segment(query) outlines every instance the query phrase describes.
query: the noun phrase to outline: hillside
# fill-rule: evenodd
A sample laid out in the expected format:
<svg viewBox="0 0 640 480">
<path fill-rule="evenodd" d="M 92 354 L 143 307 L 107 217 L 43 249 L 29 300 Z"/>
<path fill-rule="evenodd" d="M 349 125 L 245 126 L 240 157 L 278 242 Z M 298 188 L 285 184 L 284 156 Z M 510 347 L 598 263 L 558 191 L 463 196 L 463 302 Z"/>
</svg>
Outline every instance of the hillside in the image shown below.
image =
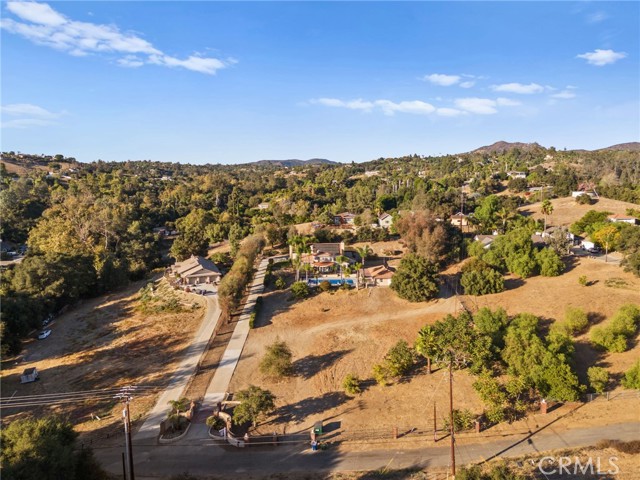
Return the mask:
<svg viewBox="0 0 640 480">
<path fill-rule="evenodd" d="M 483 146 L 469 153 L 503 153 L 510 150 L 517 148 L 521 150 L 528 151 L 540 148 L 545 148 L 537 143 L 531 143 L 511 142 L 499 141 L 487 146 Z"/>
<path fill-rule="evenodd" d="M 640 152 L 640 142 L 629 142 L 627 143 L 618 144 L 597 150 L 595 151 L 627 151 Z"/>
<path fill-rule="evenodd" d="M 263 165 L 269 165 L 284 167 L 309 166 L 307 165 L 340 165 L 339 163 L 330 160 L 318 158 L 314 158 L 307 160 L 292 159 L 282 160 L 261 160 L 250 164 Z"/>
</svg>

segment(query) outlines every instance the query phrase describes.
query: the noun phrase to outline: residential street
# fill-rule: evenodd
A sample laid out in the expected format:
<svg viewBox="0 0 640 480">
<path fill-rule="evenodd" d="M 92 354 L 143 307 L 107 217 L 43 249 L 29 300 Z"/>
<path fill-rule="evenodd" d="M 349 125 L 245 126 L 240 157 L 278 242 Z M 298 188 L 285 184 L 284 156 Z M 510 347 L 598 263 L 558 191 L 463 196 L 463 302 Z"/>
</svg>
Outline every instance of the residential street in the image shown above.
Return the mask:
<svg viewBox="0 0 640 480">
<path fill-rule="evenodd" d="M 367 451 L 349 451 L 350 445 L 340 448 L 330 446 L 328 450 L 311 452 L 308 445 L 253 447 L 239 449 L 232 447 L 215 445 L 213 440 L 194 441 L 187 445 L 157 445 L 149 443 L 134 442 L 134 464 L 137 478 L 160 478 L 188 471 L 195 475 L 232 474 L 263 474 L 297 472 L 348 471 L 372 470 L 387 467 L 393 469 L 412 467 L 447 466 L 449 462 L 449 439 L 443 438 L 436 447 L 430 442 L 424 442 L 424 448 L 398 449 L 391 440 L 378 449 Z M 511 457 L 556 449 L 591 445 L 602 439 L 637 440 L 640 436 L 640 422 L 567 430 L 563 428 L 555 429 L 552 424 L 537 433 L 515 435 L 494 442 L 481 444 L 471 437 L 457 440 L 456 452 L 458 465 L 478 462 L 495 456 Z M 118 473 L 122 471 L 121 448 L 98 448 L 94 452 L 109 472 Z"/>
</svg>

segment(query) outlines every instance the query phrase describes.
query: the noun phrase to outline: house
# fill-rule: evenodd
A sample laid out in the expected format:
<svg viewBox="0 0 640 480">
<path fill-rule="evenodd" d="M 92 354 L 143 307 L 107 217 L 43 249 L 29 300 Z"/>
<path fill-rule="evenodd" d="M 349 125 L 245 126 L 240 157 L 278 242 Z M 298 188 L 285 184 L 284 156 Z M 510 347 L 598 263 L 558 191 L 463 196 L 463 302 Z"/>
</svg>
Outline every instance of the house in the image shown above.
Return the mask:
<svg viewBox="0 0 640 480">
<path fill-rule="evenodd" d="M 597 199 L 598 198 L 597 194 L 593 192 L 587 191 L 577 190 L 579 191 L 572 191 L 571 195 L 574 199 L 582 195 L 587 195 L 591 198 L 593 199 Z"/>
<path fill-rule="evenodd" d="M 354 225 L 354 220 L 356 216 L 355 214 L 347 212 L 345 212 L 334 215 L 333 220 L 334 220 L 334 224 L 338 226 L 343 225 Z"/>
<path fill-rule="evenodd" d="M 365 285 L 370 286 L 390 286 L 392 277 L 396 271 L 392 268 L 383 265 L 367 268 L 364 269 L 364 279 Z"/>
<path fill-rule="evenodd" d="M 511 171 L 506 173 L 509 178 L 520 178 L 524 179 L 526 178 L 526 174 L 525 172 L 515 171 Z"/>
<path fill-rule="evenodd" d="M 39 375 L 37 369 L 38 368 L 33 367 L 32 368 L 28 368 L 24 370 L 20 377 L 21 381 L 21 383 L 28 383 L 33 382 L 39 379 Z"/>
<path fill-rule="evenodd" d="M 609 221 L 610 221 L 614 223 L 628 223 L 634 225 L 638 224 L 638 220 L 634 217 L 630 216 L 617 214 L 614 214 L 607 217 Z"/>
<path fill-rule="evenodd" d="M 593 250 L 596 248 L 596 244 L 594 242 L 586 240 L 583 240 L 581 243 L 581 248 L 585 250 Z"/>
<path fill-rule="evenodd" d="M 269 208 L 269 203 L 267 202 L 262 202 L 264 203 L 259 203 L 257 207 L 260 210 L 268 210 Z"/>
<path fill-rule="evenodd" d="M 455 226 L 462 227 L 467 226 L 469 225 L 468 218 L 469 216 L 461 212 L 459 212 L 454 215 L 451 215 L 449 219 L 450 219 L 450 223 Z"/>
<path fill-rule="evenodd" d="M 165 227 L 154 227 L 152 231 L 153 231 L 153 233 L 158 235 L 162 237 L 170 235 L 169 234 L 169 230 Z"/>
<path fill-rule="evenodd" d="M 381 228 L 389 228 L 392 226 L 393 222 L 393 218 L 390 214 L 386 213 L 382 213 L 378 218 L 378 223 Z"/>
<path fill-rule="evenodd" d="M 311 265 L 316 273 L 331 273 L 334 269 L 337 262 L 337 257 L 345 255 L 344 242 L 339 243 L 315 243 L 310 245 L 310 253 L 302 254 L 300 258 L 302 264 Z M 290 257 L 294 259 L 296 255 L 293 251 L 292 245 L 290 247 Z M 349 263 L 352 261 L 348 260 L 343 263 Z"/>
<path fill-rule="evenodd" d="M 175 263 L 170 269 L 170 274 L 176 278 L 177 283 L 184 285 L 192 285 L 216 283 L 220 281 L 222 275 L 215 263 L 203 257 L 197 256 L 193 256 L 185 261 Z"/>
<path fill-rule="evenodd" d="M 498 235 L 476 235 L 473 240 L 482 243 L 484 248 L 486 249 L 490 248 L 491 245 L 497 236 Z"/>
</svg>

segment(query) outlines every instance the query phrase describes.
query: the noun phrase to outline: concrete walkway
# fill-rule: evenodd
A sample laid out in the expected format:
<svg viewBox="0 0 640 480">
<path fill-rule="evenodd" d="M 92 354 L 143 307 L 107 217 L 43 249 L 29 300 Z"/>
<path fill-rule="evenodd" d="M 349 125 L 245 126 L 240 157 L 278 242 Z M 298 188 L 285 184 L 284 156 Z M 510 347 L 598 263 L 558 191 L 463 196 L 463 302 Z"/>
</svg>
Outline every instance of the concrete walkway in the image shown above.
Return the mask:
<svg viewBox="0 0 640 480">
<path fill-rule="evenodd" d="M 218 402 L 223 402 L 230 382 L 240 357 L 250 330 L 249 324 L 251 313 L 255 307 L 256 299 L 263 293 L 264 287 L 264 279 L 269 259 L 263 259 L 260 263 L 250 288 L 248 298 L 230 340 L 217 368 L 214 376 L 207 390 L 202 404 L 201 409 L 206 411 L 213 412 Z"/>
<path fill-rule="evenodd" d="M 173 375 L 167 387 L 161 395 L 153 408 L 149 413 L 145 421 L 134 437 L 134 441 L 147 443 L 151 440 L 156 441 L 160 432 L 160 423 L 166 416 L 169 408 L 168 401 L 173 400 L 178 400 L 184 392 L 188 382 L 194 374 L 201 357 L 205 352 L 210 339 L 214 333 L 221 312 L 218 307 L 217 297 L 210 295 L 205 297 L 207 304 L 207 310 L 204 318 L 197 332 L 182 361 Z"/>
</svg>

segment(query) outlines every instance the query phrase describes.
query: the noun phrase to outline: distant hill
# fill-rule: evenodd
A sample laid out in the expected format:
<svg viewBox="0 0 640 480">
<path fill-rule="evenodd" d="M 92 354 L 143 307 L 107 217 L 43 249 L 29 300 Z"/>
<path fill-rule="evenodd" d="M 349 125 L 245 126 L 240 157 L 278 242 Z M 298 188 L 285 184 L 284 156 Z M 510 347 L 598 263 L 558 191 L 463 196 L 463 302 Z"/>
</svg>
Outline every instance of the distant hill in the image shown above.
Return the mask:
<svg viewBox="0 0 640 480">
<path fill-rule="evenodd" d="M 260 160 L 251 164 L 266 165 L 270 164 L 276 166 L 286 167 L 290 167 L 310 165 L 339 165 L 339 163 L 325 159 L 317 158 L 313 158 L 308 160 L 291 159 L 283 160 Z"/>
<path fill-rule="evenodd" d="M 536 143 L 530 143 L 512 142 L 498 141 L 493 144 L 488 146 L 483 146 L 469 153 L 500 153 L 508 151 L 512 149 L 517 148 L 524 151 L 532 150 L 538 148 L 545 148 Z"/>
<path fill-rule="evenodd" d="M 597 151 L 640 151 L 640 142 L 630 142 L 626 143 L 618 144 L 604 148 L 596 150 Z"/>
</svg>

